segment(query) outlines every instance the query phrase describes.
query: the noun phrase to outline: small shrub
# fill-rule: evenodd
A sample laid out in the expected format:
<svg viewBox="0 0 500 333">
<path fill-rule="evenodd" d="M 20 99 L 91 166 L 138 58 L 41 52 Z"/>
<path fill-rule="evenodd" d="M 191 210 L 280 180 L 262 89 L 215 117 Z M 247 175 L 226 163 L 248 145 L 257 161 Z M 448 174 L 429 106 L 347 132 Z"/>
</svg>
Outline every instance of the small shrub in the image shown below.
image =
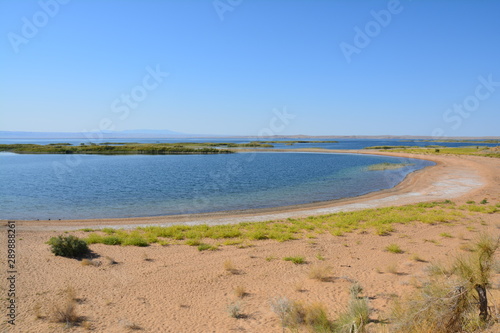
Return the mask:
<svg viewBox="0 0 500 333">
<path fill-rule="evenodd" d="M 198 246 L 202 244 L 198 239 L 190 239 L 186 241 L 185 244 L 191 246 Z"/>
<path fill-rule="evenodd" d="M 446 238 L 453 238 L 453 236 L 451 234 L 444 232 L 440 234 L 441 237 Z"/>
<path fill-rule="evenodd" d="M 81 263 L 83 267 L 84 266 L 95 266 L 97 267 L 101 265 L 102 264 L 98 261 L 93 260 L 89 259 L 82 259 Z"/>
<path fill-rule="evenodd" d="M 80 316 L 77 315 L 76 310 L 76 296 L 75 291 L 72 287 L 68 287 L 62 292 L 65 298 L 60 302 L 55 302 L 52 312 L 52 320 L 61 323 L 65 323 L 67 327 L 71 327 L 79 323 L 81 320 Z"/>
<path fill-rule="evenodd" d="M 363 290 L 362 286 L 358 283 L 356 281 L 350 288 L 350 294 L 352 298 L 358 298 L 359 296 L 363 291 Z"/>
<path fill-rule="evenodd" d="M 487 204 L 488 202 L 486 198 L 484 198 L 481 202 L 480 200 L 480 204 Z"/>
<path fill-rule="evenodd" d="M 296 256 L 292 257 L 286 257 L 282 259 L 286 261 L 290 261 L 293 262 L 295 264 L 304 264 L 306 262 L 304 257 L 300 256 Z"/>
<path fill-rule="evenodd" d="M 226 260 L 224 263 L 224 270 L 232 274 L 238 274 L 239 272 L 239 271 L 235 266 L 231 260 Z"/>
<path fill-rule="evenodd" d="M 328 266 L 322 266 L 318 265 L 312 267 L 309 273 L 309 278 L 314 279 L 325 282 L 325 281 L 329 281 L 332 277 L 332 267 Z"/>
<path fill-rule="evenodd" d="M 289 323 L 289 317 L 291 312 L 293 308 L 293 302 L 288 299 L 289 298 L 283 297 L 279 297 L 272 299 L 270 302 L 271 310 L 277 315 L 280 320 L 281 324 L 283 328 L 287 327 Z"/>
<path fill-rule="evenodd" d="M 388 252 L 394 253 L 396 254 L 400 254 L 405 252 L 398 246 L 400 245 L 394 244 L 390 244 L 384 249 Z"/>
<path fill-rule="evenodd" d="M 351 297 L 347 307 L 343 313 L 341 313 L 338 319 L 335 323 L 336 328 L 335 332 L 343 333 L 360 332 L 365 332 L 365 327 L 369 322 L 370 309 L 367 298 L 357 298 Z"/>
<path fill-rule="evenodd" d="M 103 228 L 101 231 L 109 235 L 116 233 L 116 230 L 112 228 Z"/>
<path fill-rule="evenodd" d="M 417 254 L 413 254 L 410 259 L 417 262 L 425 262 L 427 261 L 422 258 Z"/>
<path fill-rule="evenodd" d="M 105 258 L 109 266 L 110 265 L 114 265 L 119 263 L 115 261 L 112 257 L 106 256 Z"/>
<path fill-rule="evenodd" d="M 103 241 L 103 236 L 100 235 L 96 233 L 90 233 L 86 239 L 85 237 L 85 241 L 88 245 L 92 244 L 96 244 L 104 242 Z"/>
<path fill-rule="evenodd" d="M 68 300 L 66 303 L 61 306 L 55 306 L 53 310 L 53 319 L 55 322 L 64 323 L 69 327 L 73 326 L 80 321 L 80 317 L 76 313 L 76 302 Z"/>
<path fill-rule="evenodd" d="M 149 243 L 143 238 L 139 236 L 130 236 L 132 237 L 127 237 L 122 241 L 122 245 L 128 246 L 132 246 L 145 247 L 149 246 Z"/>
<path fill-rule="evenodd" d="M 198 251 L 212 250 L 216 250 L 218 248 L 216 247 L 215 247 L 209 244 L 202 243 L 197 247 Z"/>
<path fill-rule="evenodd" d="M 398 275 L 399 273 L 398 268 L 396 264 L 392 264 L 388 266 L 387 265 L 386 271 L 392 274 L 394 274 Z"/>
<path fill-rule="evenodd" d="M 470 201 L 465 202 L 468 204 L 475 204 L 475 201 L 470 200 Z"/>
<path fill-rule="evenodd" d="M 71 258 L 76 258 L 80 257 L 89 253 L 89 249 L 86 242 L 72 235 L 68 236 L 61 236 L 56 237 L 52 237 L 47 243 L 51 246 L 51 251 L 57 256 L 61 256 Z"/>
<path fill-rule="evenodd" d="M 230 303 L 227 309 L 227 310 L 230 316 L 233 318 L 239 319 L 244 317 L 242 313 L 241 312 L 241 307 L 240 303 L 236 302 L 234 303 Z"/>
<path fill-rule="evenodd" d="M 120 245 L 122 244 L 122 240 L 118 237 L 114 236 L 107 236 L 102 239 L 102 243 L 106 245 Z"/>
<path fill-rule="evenodd" d="M 404 333 L 423 332 L 443 333 L 454 332 L 476 332 L 487 325 L 490 317 L 487 296 L 487 289 L 490 285 L 491 274 L 494 266 L 494 255 L 500 246 L 500 239 L 495 239 L 485 234 L 480 236 L 473 246 L 473 252 L 466 256 L 462 256 L 457 258 L 451 270 L 447 271 L 439 266 L 428 273 L 433 275 L 428 282 L 423 284 L 420 292 L 414 295 L 403 304 L 397 304 L 393 314 L 394 318 L 393 323 L 395 331 Z"/>
<path fill-rule="evenodd" d="M 247 295 L 246 288 L 240 285 L 234 288 L 234 292 L 237 298 L 242 298 Z"/>
<path fill-rule="evenodd" d="M 288 317 L 288 326 L 295 329 L 301 326 L 310 327 L 313 331 L 320 332 L 327 332 L 331 331 L 332 326 L 327 316 L 327 312 L 325 307 L 322 303 L 305 304 L 298 302 L 293 302 L 291 310 Z"/>
<path fill-rule="evenodd" d="M 305 290 L 302 282 L 298 282 L 294 284 L 294 290 L 297 292 L 304 292 Z"/>
<path fill-rule="evenodd" d="M 325 259 L 323 255 L 322 257 L 322 255 L 318 253 L 316 256 L 317 259 L 321 261 L 324 261 Z"/>
</svg>

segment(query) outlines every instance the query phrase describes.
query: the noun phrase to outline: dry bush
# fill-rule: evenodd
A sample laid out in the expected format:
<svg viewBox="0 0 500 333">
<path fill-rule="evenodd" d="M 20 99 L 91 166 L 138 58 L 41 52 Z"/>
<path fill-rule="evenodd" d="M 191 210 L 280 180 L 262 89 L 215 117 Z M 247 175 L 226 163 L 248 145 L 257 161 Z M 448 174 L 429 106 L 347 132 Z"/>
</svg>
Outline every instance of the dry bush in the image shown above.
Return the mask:
<svg viewBox="0 0 500 333">
<path fill-rule="evenodd" d="M 228 305 L 227 310 L 230 316 L 233 318 L 237 319 L 244 318 L 245 316 L 241 311 L 241 306 L 239 302 L 235 302 Z"/>
<path fill-rule="evenodd" d="M 64 323 L 71 327 L 78 323 L 80 319 L 76 312 L 76 302 L 72 302 L 68 300 L 62 305 L 55 305 L 53 311 L 53 318 L 55 322 Z"/>
<path fill-rule="evenodd" d="M 316 265 L 310 268 L 312 269 L 309 272 L 309 278 L 314 279 L 325 282 L 331 280 L 333 271 L 332 267 L 328 266 L 320 265 Z"/>
<path fill-rule="evenodd" d="M 235 266 L 231 260 L 226 260 L 224 263 L 224 270 L 232 274 L 238 274 L 239 272 L 239 271 Z"/>
<path fill-rule="evenodd" d="M 247 295 L 246 288 L 243 286 L 239 285 L 234 288 L 234 292 L 236 296 L 236 297 L 241 298 L 245 297 Z"/>
<path fill-rule="evenodd" d="M 386 267 L 386 271 L 392 274 L 398 275 L 399 273 L 397 264 L 395 264 L 393 263 Z"/>
<path fill-rule="evenodd" d="M 417 254 L 411 254 L 413 255 L 409 258 L 412 260 L 418 262 L 427 262 L 426 260 L 422 258 Z"/>
<path fill-rule="evenodd" d="M 292 301 L 284 297 L 272 299 L 271 302 L 271 309 L 279 318 L 283 328 L 288 327 L 293 330 L 298 330 L 302 327 L 312 329 L 313 331 L 330 332 L 332 328 L 332 324 L 328 319 L 326 308 L 323 304 L 319 303 L 305 304 L 301 302 Z"/>
<path fill-rule="evenodd" d="M 106 256 L 105 259 L 106 259 L 106 263 L 109 265 L 115 265 L 119 263 L 115 261 L 112 257 Z"/>
<path fill-rule="evenodd" d="M 62 291 L 61 295 L 63 299 L 59 302 L 53 304 L 52 317 L 53 321 L 61 323 L 65 323 L 67 327 L 76 326 L 81 320 L 80 316 L 77 315 L 76 310 L 76 293 L 73 287 L 69 286 L 64 290 Z"/>
<path fill-rule="evenodd" d="M 305 290 L 303 283 L 304 282 L 296 282 L 294 285 L 294 290 L 297 292 L 304 292 Z"/>
<path fill-rule="evenodd" d="M 473 252 L 466 256 L 461 256 L 456 259 L 450 270 L 434 264 L 433 269 L 428 271 L 430 278 L 428 282 L 423 285 L 419 292 L 413 295 L 405 301 L 396 305 L 393 314 L 393 327 L 396 332 L 409 333 L 433 332 L 437 333 L 460 332 L 476 332 L 488 324 L 489 317 L 486 293 L 490 283 L 491 275 L 494 265 L 494 255 L 500 245 L 500 239 L 495 239 L 487 235 L 481 235 L 472 247 Z"/>
<path fill-rule="evenodd" d="M 97 267 L 101 265 L 101 262 L 99 261 L 94 260 L 90 259 L 82 259 L 81 264 L 84 266 L 93 266 Z"/>
</svg>

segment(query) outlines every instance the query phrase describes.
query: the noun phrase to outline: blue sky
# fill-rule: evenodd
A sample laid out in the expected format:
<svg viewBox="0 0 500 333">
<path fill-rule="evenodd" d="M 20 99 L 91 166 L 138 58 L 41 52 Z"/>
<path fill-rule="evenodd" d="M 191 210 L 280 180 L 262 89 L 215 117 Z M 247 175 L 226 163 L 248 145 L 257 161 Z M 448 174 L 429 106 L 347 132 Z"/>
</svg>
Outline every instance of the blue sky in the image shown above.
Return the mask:
<svg viewBox="0 0 500 333">
<path fill-rule="evenodd" d="M 500 1 L 488 0 L 411 1 L 243 0 L 189 1 L 134 1 L 60 0 L 24 1 L 4 0 L 0 2 L 0 90 L 0 130 L 25 131 L 78 131 L 105 129 L 164 129 L 193 134 L 257 135 L 259 134 L 368 135 L 499 136 L 500 120 Z"/>
</svg>

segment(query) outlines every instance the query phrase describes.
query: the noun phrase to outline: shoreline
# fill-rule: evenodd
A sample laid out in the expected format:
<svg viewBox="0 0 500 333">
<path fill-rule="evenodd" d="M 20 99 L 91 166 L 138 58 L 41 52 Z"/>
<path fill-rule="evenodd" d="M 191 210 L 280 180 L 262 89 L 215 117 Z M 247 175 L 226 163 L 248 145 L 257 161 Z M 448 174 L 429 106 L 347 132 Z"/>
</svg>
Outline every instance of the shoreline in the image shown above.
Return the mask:
<svg viewBox="0 0 500 333">
<path fill-rule="evenodd" d="M 297 149 L 292 151 L 295 152 L 338 153 L 380 155 L 429 160 L 437 164 L 411 173 L 395 187 L 354 197 L 297 205 L 258 209 L 189 214 L 142 217 L 95 219 L 67 220 L 56 221 L 52 220 L 17 220 L 18 225 L 21 230 L 43 231 L 52 230 L 75 230 L 83 228 L 101 228 L 110 227 L 133 228 L 141 226 L 155 225 L 159 226 L 181 224 L 185 225 L 206 224 L 210 225 L 265 221 L 328 214 L 339 212 L 408 204 L 426 201 L 440 200 L 460 198 L 466 194 L 471 194 L 490 187 L 491 170 L 483 170 L 485 163 L 481 163 L 486 157 L 448 155 L 444 156 L 352 150 Z M 291 152 L 283 149 L 265 149 L 269 152 Z M 241 152 L 263 152 L 260 150 L 254 150 L 242 149 Z M 492 160 L 491 165 L 495 164 Z"/>
</svg>

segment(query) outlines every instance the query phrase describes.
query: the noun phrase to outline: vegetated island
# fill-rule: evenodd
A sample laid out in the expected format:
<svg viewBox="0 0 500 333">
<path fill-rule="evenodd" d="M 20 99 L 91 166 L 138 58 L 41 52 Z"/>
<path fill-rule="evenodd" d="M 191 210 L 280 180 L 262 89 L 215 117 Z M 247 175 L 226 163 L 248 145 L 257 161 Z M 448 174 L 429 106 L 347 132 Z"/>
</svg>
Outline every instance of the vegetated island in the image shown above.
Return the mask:
<svg viewBox="0 0 500 333">
<path fill-rule="evenodd" d="M 367 170 L 372 171 L 379 171 L 388 170 L 399 169 L 408 166 L 415 165 L 412 163 L 390 163 L 386 162 L 384 163 L 374 164 L 367 167 Z"/>
<path fill-rule="evenodd" d="M 34 144 L 0 144 L 0 152 L 8 152 L 24 154 L 106 154 L 110 155 L 114 154 L 118 155 L 129 154 L 167 155 L 174 154 L 228 154 L 236 152 L 227 148 L 272 148 L 275 146 L 269 143 L 283 143 L 290 145 L 297 143 L 302 143 L 319 142 L 317 141 L 252 141 L 248 143 L 206 142 L 202 143 L 192 142 L 170 143 L 137 143 L 115 142 L 106 142 L 98 144 L 94 143 L 82 143 L 77 146 L 70 143 L 52 143 L 44 145 Z M 332 141 L 323 141 L 326 142 L 334 142 Z"/>
<path fill-rule="evenodd" d="M 23 154 L 96 154 L 115 155 L 136 154 L 159 155 L 184 154 L 229 154 L 235 152 L 228 149 L 221 149 L 201 144 L 186 144 L 168 143 L 146 144 L 137 143 L 105 144 L 96 144 L 82 144 L 78 146 L 74 146 L 69 144 L 61 144 L 57 145 L 51 144 L 46 145 L 30 144 L 8 144 L 0 145 L 0 152 L 9 152 Z"/>
<path fill-rule="evenodd" d="M 470 155 L 500 158 L 500 146 L 493 147 L 481 146 L 453 147 L 436 146 L 432 145 L 432 146 L 421 147 L 417 146 L 376 146 L 366 147 L 362 149 L 381 150 L 395 152 L 417 154 L 429 154 L 440 155 L 444 154 L 465 155 Z"/>
<path fill-rule="evenodd" d="M 479 140 L 470 140 L 450 139 L 431 139 L 427 140 L 402 140 L 402 142 L 435 142 L 440 143 L 438 142 L 455 143 L 485 143 L 500 144 L 500 140 L 493 139 Z"/>
</svg>

